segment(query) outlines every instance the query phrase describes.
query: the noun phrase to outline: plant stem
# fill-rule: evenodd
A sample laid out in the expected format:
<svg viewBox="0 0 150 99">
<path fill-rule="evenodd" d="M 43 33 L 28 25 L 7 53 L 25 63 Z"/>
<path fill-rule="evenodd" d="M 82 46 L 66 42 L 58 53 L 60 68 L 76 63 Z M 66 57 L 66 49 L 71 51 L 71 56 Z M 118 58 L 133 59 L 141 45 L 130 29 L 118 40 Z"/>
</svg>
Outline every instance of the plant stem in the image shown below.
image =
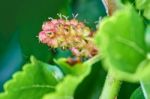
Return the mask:
<svg viewBox="0 0 150 99">
<path fill-rule="evenodd" d="M 107 14 L 110 16 L 118 9 L 119 9 L 123 6 L 122 5 L 120 0 L 102 0 L 103 3 L 106 9 Z"/>
<path fill-rule="evenodd" d="M 101 58 L 99 54 L 95 56 L 87 61 L 85 62 L 88 64 L 92 65 L 101 60 Z"/>
<path fill-rule="evenodd" d="M 121 83 L 121 81 L 114 77 L 116 76 L 114 75 L 113 74 L 110 70 L 107 75 L 103 90 L 101 95 L 99 99 L 117 99 L 117 95 L 120 89 Z"/>
</svg>

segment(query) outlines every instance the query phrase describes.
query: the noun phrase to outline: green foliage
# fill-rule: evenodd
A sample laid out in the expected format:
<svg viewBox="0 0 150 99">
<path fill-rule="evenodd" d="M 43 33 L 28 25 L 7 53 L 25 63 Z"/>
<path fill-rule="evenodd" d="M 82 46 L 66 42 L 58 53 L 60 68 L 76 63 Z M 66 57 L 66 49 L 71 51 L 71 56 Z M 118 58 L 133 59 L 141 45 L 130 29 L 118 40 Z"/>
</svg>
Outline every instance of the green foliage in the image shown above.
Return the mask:
<svg viewBox="0 0 150 99">
<path fill-rule="evenodd" d="M 149 53 L 150 51 L 150 25 L 148 25 L 146 29 L 145 39 L 148 51 Z"/>
<path fill-rule="evenodd" d="M 21 49 L 23 53 L 23 58 L 28 59 L 30 56 L 32 54 L 42 61 L 51 62 L 54 57 L 65 57 L 63 56 L 61 51 L 57 51 L 55 52 L 55 56 L 51 52 L 49 48 L 40 43 L 39 42 L 36 36 L 37 36 L 41 28 L 42 23 L 50 17 L 57 18 L 57 13 L 61 13 L 67 16 L 69 15 L 72 9 L 70 8 L 70 4 L 72 0 L 67 0 L 63 1 L 59 0 L 44 0 L 40 1 L 32 0 L 24 0 L 22 1 L 17 0 L 10 2 L 9 3 L 4 1 L 5 3 L 0 2 L 1 8 L 1 12 L 5 11 L 6 12 L 12 12 L 8 14 L 3 14 L 0 16 L 1 24 L 1 30 L 0 37 L 3 42 L 0 42 L 0 51 L 2 54 L 1 50 L 2 47 L 5 52 L 6 47 L 4 48 L 8 43 L 14 34 L 12 33 L 16 30 L 19 35 L 19 41 L 17 41 L 17 43 L 21 44 Z M 74 13 L 79 13 L 79 16 L 81 20 L 87 19 L 88 23 L 90 21 L 89 25 L 92 24 L 95 28 L 95 21 L 98 21 L 99 16 L 104 15 L 105 12 L 103 7 L 101 3 L 97 0 L 92 0 L 84 1 L 82 4 L 79 0 L 79 4 L 75 5 L 78 11 Z M 87 16 L 89 13 L 85 14 L 82 13 L 88 12 L 90 8 L 90 12 L 93 16 L 94 13 L 94 17 L 90 16 Z M 12 68 L 16 68 L 17 67 L 12 67 L 4 65 L 11 70 Z M 74 70 L 70 68 L 72 73 L 73 72 L 78 72 L 78 70 L 72 71 Z M 46 72 L 45 77 L 49 77 Z M 79 5 L 82 9 L 78 9 Z M 11 22 L 8 25 L 7 21 Z M 11 53 L 8 57 L 12 56 L 12 54 Z M 92 74 L 96 75 L 95 71 Z M 53 68 L 46 68 L 50 70 Z M 9 64 L 9 60 L 5 60 L 8 62 Z M 22 61 L 26 62 L 26 59 Z M 100 71 L 97 68 L 97 72 Z M 6 70 L 6 74 L 8 75 L 8 73 Z M 98 79 L 95 79 L 92 81 L 96 80 L 100 80 Z M 7 32 L 8 30 L 9 34 L 5 32 Z M 4 71 L 1 69 L 2 73 Z M 13 47 L 9 48 L 11 50 L 12 48 Z M 4 67 L 0 65 L 2 68 L 3 68 Z M 4 40 L 8 40 L 7 42 Z M 98 5 L 100 4 L 101 6 Z M 89 9 L 86 8 L 88 7 Z M 17 26 L 17 31 L 16 29 Z M 15 43 L 13 46 L 14 47 Z M 76 68 L 75 66 L 74 69 Z M 19 68 L 15 69 L 16 70 Z M 2 82 L 1 78 L 0 79 Z"/>
<path fill-rule="evenodd" d="M 19 6 L 18 13 L 14 13 L 17 15 L 17 21 L 15 25 L 19 25 L 20 38 L 22 50 L 25 56 L 29 57 L 32 54 L 36 56 L 40 60 L 48 62 L 48 61 L 52 62 L 52 59 L 55 59 L 53 63 L 58 65 L 52 65 L 44 63 L 38 60 L 31 56 L 31 62 L 23 66 L 23 70 L 14 74 L 12 79 L 7 82 L 4 86 L 4 92 L 0 93 L 0 99 L 75 99 L 99 99 L 100 95 L 114 98 L 123 99 L 129 98 L 132 91 L 135 90 L 129 99 L 150 99 L 150 77 L 149 79 L 150 71 L 150 57 L 149 53 L 150 49 L 150 28 L 149 23 L 146 23 L 143 16 L 149 20 L 150 18 L 150 0 L 120 0 L 124 3 L 128 2 L 132 3 L 135 1 L 135 5 L 138 10 L 136 10 L 130 5 L 125 5 L 110 17 L 103 18 L 100 22 L 100 26 L 98 31 L 94 38 L 98 48 L 100 56 L 103 58 L 102 62 L 104 62 L 105 67 L 109 72 L 109 76 L 107 76 L 104 89 L 102 91 L 102 88 L 106 74 L 101 66 L 100 57 L 92 58 L 84 62 L 80 62 L 73 65 L 68 64 L 66 58 L 59 58 L 62 57 L 67 57 L 71 56 L 70 52 L 69 50 L 65 51 L 58 49 L 53 53 L 50 52 L 47 47 L 39 43 L 36 37 L 41 27 L 43 20 L 47 20 L 47 16 L 56 17 L 57 12 L 62 12 L 62 14 L 69 15 L 71 11 L 69 3 L 70 3 L 70 0 L 60 1 L 62 0 L 55 0 L 51 2 L 53 0 L 45 1 L 47 0 L 41 1 L 32 0 L 31 2 L 25 1 Z M 74 11 L 72 12 L 79 13 L 78 19 L 83 20 L 87 18 L 89 22 L 88 25 L 95 28 L 94 21 L 98 20 L 99 16 L 104 16 L 103 7 L 99 7 L 94 5 L 98 5 L 97 0 L 75 0 L 73 5 Z M 121 93 L 117 96 L 121 81 L 135 82 L 141 85 L 138 89 L 137 84 L 133 83 L 131 88 L 126 88 L 125 84 L 121 84 L 125 87 L 121 87 Z M 0 34 L 0 35 L 4 36 L 4 34 Z M 9 35 L 7 41 L 10 37 Z M 1 49 L 4 50 L 5 48 Z"/>
<path fill-rule="evenodd" d="M 131 99 L 145 99 L 143 95 L 143 93 L 141 87 L 140 87 L 135 90 L 130 98 Z"/>
<path fill-rule="evenodd" d="M 146 99 L 150 99 L 150 78 L 149 81 L 142 81 L 141 84 L 142 90 L 144 94 L 144 96 Z"/>
<path fill-rule="evenodd" d="M 102 66 L 101 62 L 97 62 L 96 64 L 93 64 L 91 72 L 79 85 L 76 90 L 74 98 L 77 99 L 99 99 L 99 96 L 102 90 L 104 82 L 106 76 L 106 72 L 102 67 Z"/>
<path fill-rule="evenodd" d="M 37 60 L 33 57 L 31 57 L 31 63 L 25 65 L 23 69 L 23 71 L 18 72 L 14 74 L 12 80 L 8 81 L 4 86 L 5 92 L 0 94 L 0 99 L 34 99 L 41 99 L 44 94 L 54 91 L 54 89 L 57 83 L 63 78 L 63 74 L 62 73 L 58 67 L 47 64 L 44 63 Z"/>
<path fill-rule="evenodd" d="M 111 68 L 123 71 L 123 72 L 134 73 L 136 70 L 140 62 L 144 60 L 146 53 L 146 48 L 144 38 L 144 27 L 143 22 L 141 18 L 138 14 L 132 7 L 128 5 L 124 9 L 120 10 L 113 15 L 112 17 L 108 18 L 106 18 L 101 22 L 99 30 L 96 35 L 96 42 L 101 52 L 101 53 L 105 60 L 105 63 Z"/>
<path fill-rule="evenodd" d="M 46 62 L 52 62 L 53 55 L 58 53 L 56 53 L 52 52 L 48 47 L 40 43 L 37 37 L 39 32 L 41 31 L 41 28 L 44 21 L 48 20 L 48 17 L 58 18 L 57 13 L 61 13 L 67 16 L 71 13 L 71 9 L 70 5 L 72 0 L 21 0 L 16 0 L 12 1 L 8 0 L 0 0 L 0 41 L 0 91 L 2 91 L 2 86 L 6 80 L 10 79 L 11 75 L 19 69 L 21 68 L 22 64 L 28 61 L 29 61 L 30 56 L 33 55 L 39 59 L 40 60 Z M 9 65 L 12 64 L 11 66 Z"/>
<path fill-rule="evenodd" d="M 11 98 L 18 99 L 23 99 L 27 98 L 28 95 L 30 97 L 27 99 L 41 99 L 44 95 L 44 98 L 42 99 L 70 99 L 74 97 L 74 93 L 77 87 L 86 76 L 90 73 L 91 69 L 91 65 L 87 63 L 77 64 L 72 67 L 72 66 L 66 63 L 66 59 L 63 59 L 55 60 L 60 67 L 62 67 L 62 71 L 56 66 L 49 65 L 44 63 L 37 60 L 33 57 L 31 57 L 31 63 L 24 66 L 23 71 L 15 73 L 12 80 L 9 81 L 5 84 L 4 89 L 5 87 L 5 92 L 0 94 L 0 99 L 13 99 Z M 63 71 L 66 75 L 64 78 L 63 73 Z"/>
<path fill-rule="evenodd" d="M 150 0 L 136 0 L 136 6 L 139 10 L 143 10 L 144 11 L 143 15 L 148 19 L 150 20 Z"/>
<path fill-rule="evenodd" d="M 49 94 L 44 97 L 43 99 L 73 99 L 74 95 L 73 97 L 75 89 L 79 83 L 80 81 L 80 79 L 76 77 L 72 76 L 69 76 L 65 77 L 65 78 L 62 83 L 58 83 L 60 84 L 56 87 L 56 92 L 52 93 Z"/>
<path fill-rule="evenodd" d="M 55 64 L 56 62 L 60 67 L 64 73 L 65 74 L 67 75 L 68 74 L 76 76 L 79 76 L 83 73 L 87 71 L 87 69 L 85 69 L 89 67 L 81 64 L 83 63 L 79 63 L 74 65 L 73 66 L 68 64 L 67 61 L 68 60 L 64 58 L 60 58 L 62 59 L 55 60 Z"/>
<path fill-rule="evenodd" d="M 65 78 L 64 78 L 62 82 L 59 83 L 56 87 L 56 91 L 45 96 L 44 99 L 73 99 L 74 97 L 75 90 L 77 87 L 86 76 L 90 73 L 91 69 L 91 65 L 86 63 L 86 62 L 81 64 L 77 64 L 73 66 L 72 66 L 68 64 L 66 64 L 66 60 L 65 59 L 61 59 L 57 61 L 57 62 L 64 72 L 66 74 L 67 74 Z"/>
<path fill-rule="evenodd" d="M 150 77 L 149 79 L 150 71 L 149 73 L 150 69 L 150 63 L 149 56 L 147 61 L 142 64 L 144 65 L 141 65 L 138 71 L 139 73 L 140 82 L 142 90 L 146 99 L 149 99 L 150 97 Z M 141 72 L 142 70 L 142 74 Z"/>
<path fill-rule="evenodd" d="M 134 84 L 136 83 L 124 82 L 123 80 L 121 87 L 117 98 L 120 99 L 130 99 L 130 98 L 133 93 L 139 86 L 139 84 L 138 83 Z"/>
<path fill-rule="evenodd" d="M 131 98 L 134 99 L 138 99 L 136 98 L 143 99 L 139 97 L 144 97 L 148 99 L 150 98 L 150 85 L 150 81 L 149 77 L 150 73 L 149 72 L 150 68 L 149 61 L 149 54 L 146 53 L 149 52 L 149 26 L 146 26 L 146 30 L 145 32 L 144 22 L 141 17 L 131 6 L 127 5 L 126 7 L 119 10 L 111 17 L 106 18 L 102 20 L 99 30 L 96 35 L 96 39 L 95 41 L 99 48 L 101 52 L 101 54 L 104 58 L 105 65 L 107 65 L 107 69 L 112 70 L 120 80 L 133 81 L 140 81 L 142 89 L 144 96 L 141 96 L 141 95 L 140 91 L 135 91 Z M 138 8 L 143 10 L 142 6 L 146 7 L 147 3 L 149 6 L 149 2 L 148 1 L 145 3 L 139 3 Z"/>
</svg>

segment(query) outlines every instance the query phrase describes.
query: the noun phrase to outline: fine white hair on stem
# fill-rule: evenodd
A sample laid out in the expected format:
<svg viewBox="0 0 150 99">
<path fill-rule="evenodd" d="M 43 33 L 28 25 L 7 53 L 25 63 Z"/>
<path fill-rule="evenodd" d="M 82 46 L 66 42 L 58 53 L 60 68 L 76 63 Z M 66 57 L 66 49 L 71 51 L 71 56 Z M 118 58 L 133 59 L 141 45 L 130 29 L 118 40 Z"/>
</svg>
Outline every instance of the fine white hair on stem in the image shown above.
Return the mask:
<svg viewBox="0 0 150 99">
<path fill-rule="evenodd" d="M 67 20 L 68 20 L 69 16 L 62 15 L 63 18 Z"/>
<path fill-rule="evenodd" d="M 98 20 L 99 21 L 95 21 L 96 27 L 97 29 L 102 20 L 102 16 L 100 16 Z"/>
<path fill-rule="evenodd" d="M 49 20 L 53 20 L 53 18 L 52 17 L 48 17 Z"/>
<path fill-rule="evenodd" d="M 42 41 L 38 40 L 39 43 L 42 43 L 40 42 Z M 39 38 L 39 36 L 35 36 L 38 38 Z"/>
<path fill-rule="evenodd" d="M 77 18 L 79 14 L 78 13 L 74 14 L 75 13 L 72 14 L 73 18 Z"/>
<path fill-rule="evenodd" d="M 58 16 L 61 20 L 62 18 L 62 14 L 61 13 L 57 13 Z"/>
</svg>

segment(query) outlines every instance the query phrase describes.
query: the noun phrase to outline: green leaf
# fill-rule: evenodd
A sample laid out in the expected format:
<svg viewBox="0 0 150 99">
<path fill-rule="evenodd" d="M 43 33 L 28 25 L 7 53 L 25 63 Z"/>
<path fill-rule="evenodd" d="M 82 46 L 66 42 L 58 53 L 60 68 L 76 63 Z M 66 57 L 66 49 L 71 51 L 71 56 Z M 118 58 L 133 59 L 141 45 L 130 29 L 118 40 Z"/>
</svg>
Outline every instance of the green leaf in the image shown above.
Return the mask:
<svg viewBox="0 0 150 99">
<path fill-rule="evenodd" d="M 150 0 L 136 0 L 136 7 L 141 10 L 144 10 L 144 16 L 148 19 L 150 20 Z"/>
<path fill-rule="evenodd" d="M 95 41 L 105 61 L 105 65 L 108 65 L 108 67 L 114 69 L 127 73 L 134 73 L 136 70 L 140 62 L 143 61 L 146 56 L 146 48 L 144 38 L 144 28 L 143 21 L 136 11 L 129 5 L 126 5 L 123 9 L 118 11 L 111 17 L 106 18 L 101 22 L 100 27 L 95 37 L 96 39 L 96 41 Z"/>
<path fill-rule="evenodd" d="M 103 88 L 103 86 L 106 76 L 106 72 L 102 67 L 102 66 L 101 62 L 98 62 L 92 66 L 92 68 L 91 72 L 78 86 L 75 92 L 74 99 L 99 99 L 100 94 Z"/>
<path fill-rule="evenodd" d="M 63 68 L 63 70 L 65 70 L 64 68 L 66 68 L 68 73 L 65 78 L 64 77 L 63 81 L 58 84 L 56 88 L 56 91 L 52 93 L 45 95 L 43 99 L 73 99 L 75 91 L 77 87 L 85 77 L 89 74 L 91 69 L 91 65 L 90 65 L 85 62 L 86 63 L 74 65 L 73 67 L 69 65 L 63 64 L 62 63 L 60 64 Z M 75 72 L 74 72 L 68 72 L 69 70 L 69 69 L 71 70 L 69 71 L 73 71 L 73 69 L 70 69 L 72 68 L 73 68 L 75 68 Z M 69 68 L 67 66 L 69 66 L 72 67 L 70 68 Z M 77 73 L 77 69 L 78 67 L 78 71 Z M 66 63 L 66 61 L 63 62 Z M 84 72 L 83 70 L 84 67 Z"/>
<path fill-rule="evenodd" d="M 138 78 L 140 82 L 141 86 L 145 99 L 150 99 L 150 77 L 149 79 L 150 75 L 150 57 L 148 52 L 147 57 L 139 66 L 137 70 L 135 76 L 136 74 L 136 78 Z"/>
<path fill-rule="evenodd" d="M 87 67 L 88 69 L 88 66 L 85 67 L 84 65 L 81 65 L 84 63 L 78 63 L 74 65 L 71 65 L 67 63 L 67 59 L 66 58 L 62 58 L 54 61 L 56 62 L 54 63 L 57 63 L 64 73 L 64 74 L 68 75 L 69 74 L 70 75 L 79 76 L 88 70 L 86 69 L 85 68 Z"/>
<path fill-rule="evenodd" d="M 140 78 L 140 82 L 141 86 L 145 99 L 150 99 L 150 77 L 149 79 L 150 75 L 150 58 L 148 54 L 148 58 L 147 56 L 148 59 L 145 61 L 145 65 L 143 62 L 143 65 L 141 65 L 137 72 L 139 74 L 138 77 Z M 142 70 L 142 74 L 141 72 Z"/>
<path fill-rule="evenodd" d="M 148 25 L 146 29 L 146 34 L 145 39 L 148 51 L 149 53 L 150 51 L 150 25 Z"/>
<path fill-rule="evenodd" d="M 136 0 L 136 7 L 139 9 L 144 9 L 147 5 L 149 2 L 149 0 Z"/>
<path fill-rule="evenodd" d="M 135 90 L 139 87 L 139 83 L 134 83 L 126 82 L 122 82 L 121 87 L 119 91 L 119 93 L 117 98 L 120 99 L 130 99 L 131 96 Z"/>
<path fill-rule="evenodd" d="M 137 78 L 138 80 L 139 81 L 140 81 L 141 86 L 143 93 L 143 94 L 145 98 L 146 99 L 150 99 L 150 77 L 149 79 L 150 75 L 150 56 L 148 52 L 147 57 L 143 62 L 141 62 L 135 74 L 134 75 L 133 79 Z M 137 98 L 132 98 L 135 99 Z"/>
<path fill-rule="evenodd" d="M 69 75 L 70 76 L 65 77 L 64 81 L 62 83 L 58 83 L 60 84 L 56 87 L 56 92 L 48 94 L 49 95 L 47 95 L 42 99 L 73 99 L 73 95 L 76 88 L 80 81 L 81 80 L 77 77 L 76 77 Z"/>
<path fill-rule="evenodd" d="M 75 82 L 73 83 L 77 83 L 74 93 L 74 98 L 77 99 L 98 99 L 99 97 L 99 95 L 102 89 L 105 78 L 106 73 L 104 73 L 106 72 L 102 69 L 100 61 L 99 63 L 98 60 L 99 62 L 99 57 L 95 56 L 94 58 L 88 60 L 86 63 L 89 65 L 93 63 L 97 63 L 95 64 L 93 64 L 91 70 L 90 74 L 86 77 L 79 83 Z M 66 76 L 69 75 L 77 76 L 78 78 L 75 79 L 79 79 L 80 76 L 84 74 L 84 72 L 88 71 L 87 70 L 86 67 L 89 68 L 86 66 L 85 66 L 81 63 L 79 63 L 75 65 L 70 66 L 70 65 L 65 62 L 68 60 L 61 58 L 63 59 L 55 60 L 55 61 L 60 67 Z M 98 78 L 100 79 L 97 79 Z M 87 87 L 88 86 L 90 87 Z"/>
<path fill-rule="evenodd" d="M 131 99 L 145 99 L 142 91 L 141 87 L 140 87 L 136 89 L 132 94 L 130 98 Z"/>
<path fill-rule="evenodd" d="M 144 94 L 145 99 L 150 99 L 150 78 L 149 81 L 141 81 L 141 84 L 142 90 Z"/>
<path fill-rule="evenodd" d="M 56 84 L 63 78 L 63 74 L 62 73 L 58 67 L 47 64 L 44 63 L 37 60 L 33 57 L 31 57 L 31 63 L 27 64 L 23 67 L 23 71 L 18 72 L 13 75 L 13 79 L 7 82 L 4 86 L 4 90 L 6 91 L 0 94 L 0 99 L 34 99 L 41 99 L 42 96 L 47 93 L 54 91 L 55 89 Z"/>
<path fill-rule="evenodd" d="M 148 19 L 150 20 L 150 2 L 149 5 L 146 9 L 145 7 L 144 13 L 144 16 Z"/>
</svg>

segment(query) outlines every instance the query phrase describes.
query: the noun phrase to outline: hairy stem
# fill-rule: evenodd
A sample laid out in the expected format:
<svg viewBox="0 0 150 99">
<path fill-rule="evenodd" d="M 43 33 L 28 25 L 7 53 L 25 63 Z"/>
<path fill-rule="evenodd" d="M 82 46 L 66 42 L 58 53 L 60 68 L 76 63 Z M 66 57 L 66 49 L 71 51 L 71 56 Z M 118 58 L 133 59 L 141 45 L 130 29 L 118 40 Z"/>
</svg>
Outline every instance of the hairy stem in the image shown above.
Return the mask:
<svg viewBox="0 0 150 99">
<path fill-rule="evenodd" d="M 103 90 L 101 95 L 99 99 L 117 99 L 117 96 L 120 89 L 121 83 L 121 81 L 114 77 L 116 76 L 114 75 L 113 74 L 110 70 L 107 75 Z"/>
</svg>

